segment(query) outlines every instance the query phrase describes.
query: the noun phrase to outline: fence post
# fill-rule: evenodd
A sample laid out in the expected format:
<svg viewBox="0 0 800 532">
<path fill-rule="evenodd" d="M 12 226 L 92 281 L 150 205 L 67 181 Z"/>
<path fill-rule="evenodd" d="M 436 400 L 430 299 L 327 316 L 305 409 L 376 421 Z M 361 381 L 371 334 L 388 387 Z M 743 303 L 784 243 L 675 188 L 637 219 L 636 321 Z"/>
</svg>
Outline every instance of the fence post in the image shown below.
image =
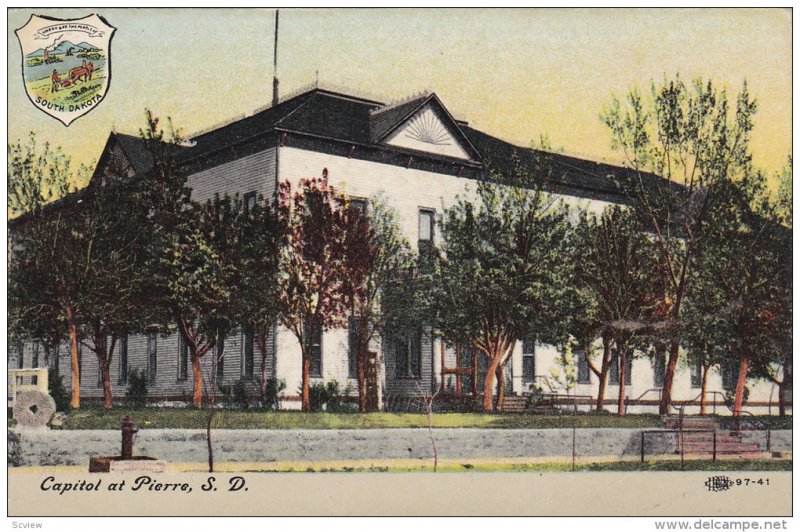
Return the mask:
<svg viewBox="0 0 800 532">
<path fill-rule="evenodd" d="M 716 461 L 717 457 L 717 434 L 715 429 L 713 432 L 713 440 L 712 457 L 712 461 Z"/>
<path fill-rule="evenodd" d="M 641 437 L 640 451 L 641 455 L 641 463 L 644 463 L 645 453 L 644 440 L 645 442 L 645 431 L 642 431 L 640 435 Z"/>
</svg>

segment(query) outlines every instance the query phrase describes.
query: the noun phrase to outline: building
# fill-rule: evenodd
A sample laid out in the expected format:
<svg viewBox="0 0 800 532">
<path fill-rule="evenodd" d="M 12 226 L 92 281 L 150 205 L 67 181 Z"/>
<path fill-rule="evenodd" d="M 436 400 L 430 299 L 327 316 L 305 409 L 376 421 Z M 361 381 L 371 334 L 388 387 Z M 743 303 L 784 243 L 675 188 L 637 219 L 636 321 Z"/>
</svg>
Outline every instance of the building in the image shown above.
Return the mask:
<svg viewBox="0 0 800 532">
<path fill-rule="evenodd" d="M 455 119 L 435 94 L 425 94 L 391 105 L 314 87 L 267 109 L 193 137 L 181 150 L 180 157 L 190 170 L 189 184 L 196 200 L 205 200 L 217 193 L 239 194 L 247 203 L 260 195 L 271 197 L 280 181 L 321 175 L 327 169 L 329 183 L 355 199 L 381 194 L 396 211 L 401 229 L 415 247 L 439 240 L 436 221 L 459 195 L 469 194 L 476 181 L 487 175 L 490 168 L 511 173 L 514 158 L 524 164 L 536 155 L 532 149 L 518 147 L 469 126 L 467 122 Z M 427 330 L 404 343 L 374 341 L 382 361 L 380 374 L 384 402 L 390 405 L 394 399 L 425 395 L 442 386 L 449 392 L 466 394 L 481 380 L 481 356 L 450 346 Z M 186 360 L 186 350 L 175 333 L 167 338 L 153 334 L 132 336 L 123 340 L 113 356 L 112 375 L 114 397 L 125 397 L 127 371 L 139 368 L 148 370 L 150 395 L 167 401 L 191 398 L 193 384 Z M 548 190 L 572 207 L 600 212 L 608 205 L 626 203 L 609 176 L 626 170 L 606 164 L 557 154 Z M 514 394 L 528 391 L 534 382 L 550 392 L 564 391 L 550 374 L 558 368 L 556 348 L 521 339 L 517 344 L 509 368 L 509 389 Z M 356 387 L 347 329 L 322 333 L 312 369 L 312 378 Z M 267 373 L 286 381 L 284 408 L 298 408 L 301 376 L 301 349 L 292 334 L 277 325 L 273 334 Z M 221 383 L 229 385 L 242 378 L 255 393 L 257 385 L 252 341 L 241 331 L 225 339 L 224 358 L 214 369 Z M 146 170 L 151 163 L 139 137 L 111 133 L 98 165 L 97 177 L 110 159 L 125 160 L 130 177 Z M 655 404 L 654 389 L 659 387 L 659 371 L 647 357 L 633 359 L 627 382 L 628 397 Z M 91 352 L 81 354 L 81 396 L 98 399 L 103 395 L 96 358 Z M 674 400 L 692 400 L 699 394 L 694 370 L 683 368 L 677 372 L 673 393 Z M 35 344 L 12 349 L 9 366 L 27 367 L 45 364 L 45 355 Z M 768 383 L 753 384 L 748 404 L 763 409 L 777 403 L 777 389 Z M 595 395 L 597 383 L 579 356 L 577 395 Z M 57 360 L 68 387 L 70 377 L 68 349 L 62 345 L 58 358 L 49 352 L 46 359 Z M 710 391 L 722 391 L 722 376 L 715 374 L 710 377 Z M 606 392 L 611 406 L 618 391 L 613 375 Z M 204 372 L 210 373 L 214 355 L 203 356 Z M 652 405 L 630 407 L 632 411 L 656 408 Z"/>
</svg>

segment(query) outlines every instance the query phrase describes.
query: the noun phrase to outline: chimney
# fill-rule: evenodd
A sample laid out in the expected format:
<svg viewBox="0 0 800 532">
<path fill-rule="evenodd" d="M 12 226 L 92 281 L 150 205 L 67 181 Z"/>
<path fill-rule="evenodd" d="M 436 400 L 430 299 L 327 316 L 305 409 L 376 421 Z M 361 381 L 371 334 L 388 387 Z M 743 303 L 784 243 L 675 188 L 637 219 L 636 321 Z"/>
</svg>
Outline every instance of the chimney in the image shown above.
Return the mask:
<svg viewBox="0 0 800 532">
<path fill-rule="evenodd" d="M 274 72 L 273 85 L 273 90 L 272 105 L 275 106 L 278 104 L 279 82 L 277 75 L 277 57 L 278 35 L 279 12 L 276 8 L 275 19 L 274 51 L 274 61 L 273 68 Z"/>
</svg>

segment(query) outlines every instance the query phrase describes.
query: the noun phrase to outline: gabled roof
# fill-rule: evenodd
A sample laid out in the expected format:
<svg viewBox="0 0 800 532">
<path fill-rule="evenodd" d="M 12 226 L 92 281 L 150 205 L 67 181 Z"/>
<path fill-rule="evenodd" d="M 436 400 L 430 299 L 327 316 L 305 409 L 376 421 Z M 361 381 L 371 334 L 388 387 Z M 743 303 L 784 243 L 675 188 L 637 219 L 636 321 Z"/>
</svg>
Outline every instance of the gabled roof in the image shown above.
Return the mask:
<svg viewBox="0 0 800 532">
<path fill-rule="evenodd" d="M 475 148 L 466 136 L 457 122 L 452 116 L 435 93 L 429 94 L 389 108 L 383 111 L 379 109 L 372 112 L 372 141 L 378 143 L 387 138 L 428 105 L 433 106 L 444 119 L 444 124 L 460 142 L 463 148 L 468 152 L 470 159 L 480 161 L 482 160 L 481 154 Z"/>
<path fill-rule="evenodd" d="M 148 151 L 142 138 L 129 135 L 112 133 L 115 140 L 133 169 L 137 174 L 145 172 L 151 167 L 153 162 L 151 153 Z"/>
<path fill-rule="evenodd" d="M 430 95 L 424 94 L 404 102 L 379 108 L 371 112 L 371 141 L 376 142 L 382 139 L 391 131 L 421 108 L 428 99 Z"/>
<path fill-rule="evenodd" d="M 430 104 L 476 163 L 469 163 L 479 169 L 494 170 L 513 177 L 516 162 L 525 166 L 544 154 L 552 164 L 551 184 L 581 191 L 583 195 L 598 195 L 621 202 L 624 195 L 612 177 L 630 176 L 630 170 L 621 167 L 559 154 L 546 153 L 515 145 L 468 126 L 466 122 L 456 121 L 434 93 L 425 94 L 397 104 L 385 105 L 379 102 L 319 88 L 314 88 L 264 110 L 192 137 L 193 145 L 180 147 L 179 158 L 182 162 L 192 162 L 204 166 L 207 156 L 272 133 L 286 133 L 321 139 L 326 142 L 352 143 L 395 154 L 407 151 L 416 158 L 418 152 L 401 147 L 386 145 L 385 140 Z M 107 149 L 112 142 L 119 146 L 137 173 L 147 170 L 152 161 L 143 140 L 138 137 L 113 133 L 109 138 Z M 450 157 L 425 152 L 424 156 L 432 160 L 440 160 L 448 169 L 456 162 Z M 651 175 L 654 183 L 659 179 Z"/>
</svg>

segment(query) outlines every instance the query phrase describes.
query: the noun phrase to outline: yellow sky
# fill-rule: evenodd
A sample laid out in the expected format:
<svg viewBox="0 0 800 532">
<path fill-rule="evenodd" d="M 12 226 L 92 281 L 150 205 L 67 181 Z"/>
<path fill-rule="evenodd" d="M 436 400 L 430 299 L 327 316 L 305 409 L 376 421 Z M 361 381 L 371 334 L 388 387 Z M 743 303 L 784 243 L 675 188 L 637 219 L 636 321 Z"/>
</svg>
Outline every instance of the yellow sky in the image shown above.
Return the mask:
<svg viewBox="0 0 800 532">
<path fill-rule="evenodd" d="M 620 157 L 609 149 L 609 135 L 597 116 L 613 94 L 624 95 L 631 86 L 646 87 L 650 81 L 679 73 L 686 80 L 701 76 L 728 87 L 733 98 L 745 78 L 759 105 L 752 145 L 756 164 L 771 173 L 780 169 L 791 152 L 791 12 L 787 10 L 708 9 L 640 10 L 625 9 L 433 10 L 284 10 L 280 14 L 279 74 L 282 95 L 315 81 L 317 70 L 321 85 L 334 85 L 387 102 L 424 90 L 434 90 L 454 115 L 491 134 L 525 146 L 546 133 L 554 146 L 571 154 L 618 163 Z M 67 128 L 35 108 L 25 96 L 21 75 L 21 54 L 13 30 L 25 24 L 32 13 L 64 18 L 84 17 L 94 10 L 37 9 L 8 11 L 8 68 L 9 140 L 14 141 L 32 131 L 60 146 L 78 162 L 96 160 L 111 129 L 135 134 L 142 125 L 145 106 L 163 116 L 168 115 L 187 132 L 196 131 L 270 103 L 274 10 L 155 9 L 95 10 L 117 29 L 111 51 L 112 83 L 103 104 Z"/>
</svg>

